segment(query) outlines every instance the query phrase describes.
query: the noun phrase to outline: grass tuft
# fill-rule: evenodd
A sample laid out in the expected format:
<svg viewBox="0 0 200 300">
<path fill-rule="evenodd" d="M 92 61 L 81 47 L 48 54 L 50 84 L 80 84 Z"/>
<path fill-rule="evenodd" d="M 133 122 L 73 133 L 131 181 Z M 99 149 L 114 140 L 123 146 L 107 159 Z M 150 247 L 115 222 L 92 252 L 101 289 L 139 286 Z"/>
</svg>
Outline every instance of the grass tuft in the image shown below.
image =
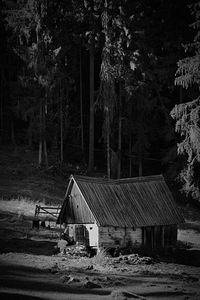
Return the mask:
<svg viewBox="0 0 200 300">
<path fill-rule="evenodd" d="M 92 259 L 93 264 L 97 264 L 101 265 L 106 263 L 108 258 L 107 250 L 105 249 L 101 249 L 100 252 L 95 255 Z"/>
</svg>

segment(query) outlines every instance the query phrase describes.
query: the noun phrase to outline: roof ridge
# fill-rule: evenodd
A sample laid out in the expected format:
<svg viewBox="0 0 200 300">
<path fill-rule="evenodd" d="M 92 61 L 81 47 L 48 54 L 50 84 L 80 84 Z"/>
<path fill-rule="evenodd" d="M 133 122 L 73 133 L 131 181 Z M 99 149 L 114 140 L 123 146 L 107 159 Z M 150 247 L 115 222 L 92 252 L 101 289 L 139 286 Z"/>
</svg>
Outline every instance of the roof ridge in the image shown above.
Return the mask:
<svg viewBox="0 0 200 300">
<path fill-rule="evenodd" d="M 147 176 L 126 178 L 116 179 L 111 179 L 100 177 L 93 177 L 81 175 L 73 175 L 73 173 L 70 177 L 70 179 L 73 178 L 76 180 L 86 181 L 99 183 L 100 184 L 106 184 L 104 183 L 111 184 L 120 184 L 129 183 L 140 182 L 157 181 L 164 180 L 164 178 L 162 174 L 157 175 L 153 175 Z"/>
</svg>

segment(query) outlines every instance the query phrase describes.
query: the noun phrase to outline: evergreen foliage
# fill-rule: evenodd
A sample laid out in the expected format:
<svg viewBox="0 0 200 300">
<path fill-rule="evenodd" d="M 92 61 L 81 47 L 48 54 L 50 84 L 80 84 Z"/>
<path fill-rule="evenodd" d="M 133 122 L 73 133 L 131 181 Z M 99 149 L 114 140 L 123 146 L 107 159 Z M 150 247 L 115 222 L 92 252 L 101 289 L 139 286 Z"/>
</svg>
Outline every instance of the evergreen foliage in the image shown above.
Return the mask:
<svg viewBox="0 0 200 300">
<path fill-rule="evenodd" d="M 164 172 L 160 162 L 164 160 L 165 166 L 175 168 L 171 162 L 175 147 L 175 133 L 170 121 L 169 111 L 174 104 L 176 89 L 174 85 L 174 74 L 178 58 L 181 54 L 181 44 L 185 39 L 187 11 L 185 1 L 179 0 L 172 1 L 120 0 L 72 0 L 68 1 L 48 0 L 3 0 L 6 6 L 4 15 L 8 25 L 6 34 L 11 52 L 14 48 L 13 63 L 5 59 L 1 76 L 1 108 L 0 112 L 3 116 L 2 126 L 7 127 L 8 139 L 34 148 L 40 145 L 56 161 L 83 165 L 83 161 L 89 161 L 88 171 L 97 165 L 105 174 L 106 157 L 107 155 L 107 176 L 112 169 L 112 164 L 117 168 L 117 177 L 145 175 Z M 197 74 L 191 79 L 183 81 L 188 84 L 198 80 L 198 70 L 187 69 L 187 59 L 180 67 L 180 74 L 177 73 L 177 80 L 191 72 Z M 7 68 L 10 74 L 15 72 L 14 81 L 9 73 L 7 86 L 4 79 Z M 22 128 L 18 125 L 22 121 Z"/>
<path fill-rule="evenodd" d="M 186 103 L 182 103 L 175 106 L 171 112 L 171 116 L 176 120 L 176 132 L 180 133 L 181 141 L 177 146 L 178 150 L 178 154 L 185 156 L 187 160 L 183 169 L 180 174 L 180 179 L 183 184 L 182 190 L 187 194 L 198 200 L 200 199 L 200 174 L 199 170 L 200 164 L 200 97 Z M 195 20 L 191 26 L 196 32 L 193 42 L 188 44 L 184 45 L 185 51 L 193 54 L 183 59 L 178 61 L 178 68 L 176 74 L 175 84 L 183 87 L 187 89 L 191 86 L 198 89 L 198 95 L 200 88 L 200 16 L 200 3 L 199 1 L 190 6 L 191 12 Z"/>
</svg>

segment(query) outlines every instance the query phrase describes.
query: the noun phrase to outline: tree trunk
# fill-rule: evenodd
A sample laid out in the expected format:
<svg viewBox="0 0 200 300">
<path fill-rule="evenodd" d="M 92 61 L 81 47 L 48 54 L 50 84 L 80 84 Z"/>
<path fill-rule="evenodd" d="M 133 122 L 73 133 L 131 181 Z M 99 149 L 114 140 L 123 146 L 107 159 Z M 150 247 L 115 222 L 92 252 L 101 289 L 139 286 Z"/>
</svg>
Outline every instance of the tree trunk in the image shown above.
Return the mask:
<svg viewBox="0 0 200 300">
<path fill-rule="evenodd" d="M 31 113 L 29 124 L 28 133 L 28 145 L 31 149 L 32 145 L 32 141 L 33 129 L 33 117 Z"/>
<path fill-rule="evenodd" d="M 139 176 L 140 178 L 143 174 L 143 163 L 144 147 L 144 133 L 143 122 L 144 118 L 143 113 L 142 111 L 140 117 L 141 119 L 139 125 L 138 131 L 139 130 L 138 142 L 139 146 L 138 151 L 138 161 L 139 159 L 138 164 L 139 162 L 138 170 Z"/>
<path fill-rule="evenodd" d="M 80 78 L 79 76 L 80 84 L 80 118 L 81 134 L 81 148 L 83 156 L 84 156 L 84 137 L 83 120 L 83 105 L 82 88 L 82 53 L 81 44 L 80 47 Z"/>
<path fill-rule="evenodd" d="M 38 163 L 41 167 L 42 163 L 42 141 L 40 138 L 39 145 L 39 158 Z"/>
<path fill-rule="evenodd" d="M 46 167 L 48 167 L 48 161 L 47 146 L 46 140 L 45 138 L 43 142 L 44 150 L 44 162 Z"/>
<path fill-rule="evenodd" d="M 142 177 L 143 175 L 143 168 L 142 159 L 143 158 L 139 157 L 139 177 Z"/>
<path fill-rule="evenodd" d="M 15 149 L 16 143 L 15 138 L 14 123 L 12 119 L 11 122 L 11 140 L 12 144 L 14 147 Z"/>
<path fill-rule="evenodd" d="M 42 149 L 43 139 L 42 124 L 43 123 L 42 118 L 42 99 L 40 99 L 40 107 L 39 122 L 39 144 L 38 163 L 41 167 L 42 163 L 42 151 L 43 153 Z"/>
<path fill-rule="evenodd" d="M 129 177 L 133 176 L 132 175 L 132 142 L 131 133 L 130 131 L 129 138 Z"/>
<path fill-rule="evenodd" d="M 63 95 L 61 85 L 60 83 L 60 94 L 59 92 L 60 96 L 60 159 L 62 165 L 63 162 Z"/>
<path fill-rule="evenodd" d="M 43 101 L 47 99 L 40 99 L 40 129 L 39 146 L 39 157 L 38 162 L 40 166 L 45 165 L 46 167 L 48 166 L 48 162 L 47 147 L 45 134 L 46 132 L 46 122 L 45 118 L 46 110 L 46 103 Z"/>
<path fill-rule="evenodd" d="M 1 129 L 0 128 L 1 132 L 0 133 L 1 137 L 1 141 L 3 141 L 3 71 L 1 71 L 1 83 L 0 98 L 1 103 L 0 110 L 0 119 L 1 119 L 0 123 Z"/>
<path fill-rule="evenodd" d="M 43 108 L 43 145 L 44 149 L 43 147 L 44 153 L 44 163 L 47 168 L 48 166 L 48 156 L 47 151 L 46 134 L 46 123 L 47 107 L 47 98 L 48 96 L 47 89 L 46 87 L 45 96 Z"/>
<path fill-rule="evenodd" d="M 118 159 L 117 174 L 117 178 L 120 179 L 121 175 L 121 142 L 122 128 L 121 110 L 122 109 L 121 104 L 122 90 L 121 92 L 122 87 L 121 86 L 121 82 L 120 82 L 119 99 L 119 119 L 118 136 Z"/>
<path fill-rule="evenodd" d="M 94 165 L 94 38 L 92 38 L 90 46 L 90 117 L 89 136 L 89 163 L 88 170 L 90 173 L 93 169 Z"/>
<path fill-rule="evenodd" d="M 139 149 L 139 168 L 138 166 L 139 171 L 138 169 L 139 176 L 140 178 L 143 174 L 143 161 L 142 146 L 140 142 Z"/>
<path fill-rule="evenodd" d="M 109 113 L 109 109 L 107 106 L 106 111 L 106 139 L 107 155 L 107 176 L 109 180 L 111 176 L 110 158 L 110 126 Z"/>
</svg>

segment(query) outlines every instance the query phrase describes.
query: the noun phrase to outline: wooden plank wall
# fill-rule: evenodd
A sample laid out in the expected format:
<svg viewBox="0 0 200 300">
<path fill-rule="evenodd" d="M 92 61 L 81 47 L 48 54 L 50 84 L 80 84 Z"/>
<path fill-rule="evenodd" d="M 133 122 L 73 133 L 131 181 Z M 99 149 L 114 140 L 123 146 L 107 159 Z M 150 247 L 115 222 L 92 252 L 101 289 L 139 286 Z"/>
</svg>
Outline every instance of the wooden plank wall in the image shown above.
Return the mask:
<svg viewBox="0 0 200 300">
<path fill-rule="evenodd" d="M 94 223 L 95 221 L 94 217 L 88 207 L 85 201 L 80 193 L 76 183 L 74 183 L 72 188 L 71 193 L 69 196 L 69 200 L 68 204 L 66 208 L 66 219 L 67 223 L 72 224 L 79 224 Z"/>
<path fill-rule="evenodd" d="M 110 227 L 112 226 L 108 227 L 99 227 L 99 247 L 114 248 L 118 246 L 123 247 L 125 247 L 130 244 L 134 246 L 141 246 L 142 242 L 142 232 L 141 228 L 134 229 L 130 228 Z"/>
</svg>

